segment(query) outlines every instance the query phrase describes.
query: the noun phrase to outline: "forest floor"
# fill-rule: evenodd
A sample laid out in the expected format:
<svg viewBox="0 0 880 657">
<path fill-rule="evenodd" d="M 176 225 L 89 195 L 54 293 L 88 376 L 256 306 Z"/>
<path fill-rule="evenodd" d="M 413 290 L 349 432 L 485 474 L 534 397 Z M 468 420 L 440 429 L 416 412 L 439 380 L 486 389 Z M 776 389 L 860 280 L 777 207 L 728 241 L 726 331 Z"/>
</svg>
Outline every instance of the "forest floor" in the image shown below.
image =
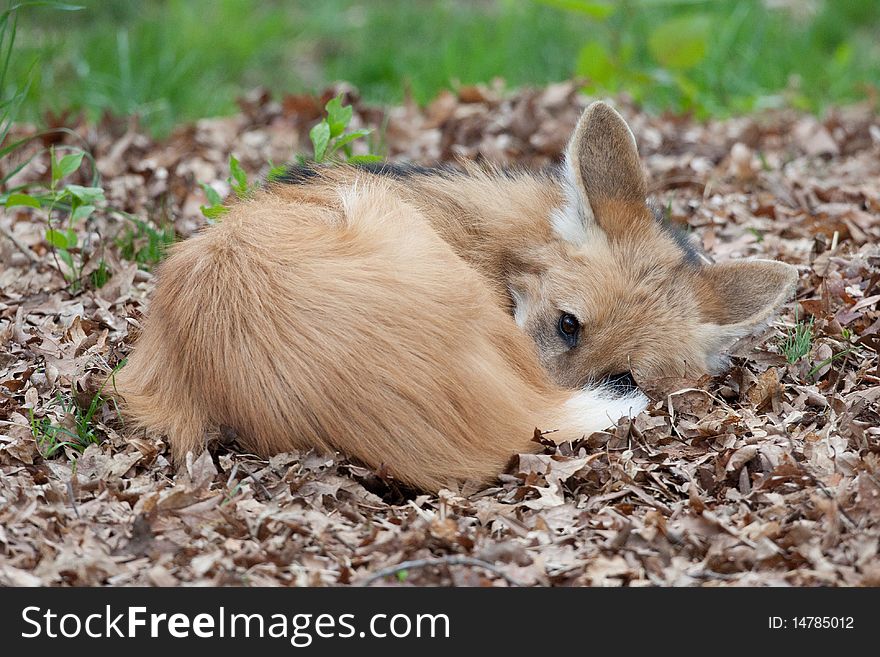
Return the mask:
<svg viewBox="0 0 880 657">
<path fill-rule="evenodd" d="M 132 121 L 106 120 L 95 126 L 64 116 L 79 138 L 62 133 L 38 140 L 19 154 L 20 162 L 51 142 L 83 146 L 93 154 L 107 200 L 87 220 L 73 225 L 79 247 L 70 249 L 84 282 L 75 292 L 62 274 L 69 269 L 47 241 L 46 213 L 24 207 L 6 209 L 0 220 L 0 585 L 630 585 L 880 585 L 880 145 L 880 120 L 874 107 L 858 106 L 832 111 L 820 119 L 786 110 L 706 124 L 675 116 L 649 116 L 622 99 L 617 104 L 634 131 L 649 174 L 652 195 L 675 222 L 691 229 L 714 259 L 760 255 L 796 264 L 801 274 L 796 301 L 785 307 L 769 329 L 738 344 L 729 374 L 695 383 L 655 400 L 647 411 L 612 430 L 517 459 L 492 488 L 468 486 L 431 496 L 408 491 L 340 455 L 285 453 L 266 461 L 222 446 L 176 467 L 163 439 L 127 432 L 101 383 L 129 351 L 153 288 L 150 242 L 167 223 L 183 239 L 204 225 L 202 181 L 226 194 L 230 152 L 253 177 L 307 149 L 308 133 L 334 89 L 321 98 L 291 95 L 275 101 L 260 91 L 242 99 L 240 114 L 179 127 L 167 140 L 155 142 Z M 378 127 L 389 159 L 427 164 L 464 157 L 537 168 L 555 162 L 587 100 L 565 83 L 511 94 L 474 86 L 443 94 L 424 109 L 409 105 L 385 109 L 365 106 L 347 89 L 355 108 L 353 127 Z M 14 182 L 49 180 L 49 158 L 42 153 L 15 175 Z M 784 340 L 797 327 L 806 337 L 803 357 L 787 359 Z M 91 179 L 84 164 L 72 180 L 87 186 Z M 18 138 L 33 133 L 29 126 L 17 126 Z M 148 222 L 140 227 L 124 212 Z"/>
</svg>

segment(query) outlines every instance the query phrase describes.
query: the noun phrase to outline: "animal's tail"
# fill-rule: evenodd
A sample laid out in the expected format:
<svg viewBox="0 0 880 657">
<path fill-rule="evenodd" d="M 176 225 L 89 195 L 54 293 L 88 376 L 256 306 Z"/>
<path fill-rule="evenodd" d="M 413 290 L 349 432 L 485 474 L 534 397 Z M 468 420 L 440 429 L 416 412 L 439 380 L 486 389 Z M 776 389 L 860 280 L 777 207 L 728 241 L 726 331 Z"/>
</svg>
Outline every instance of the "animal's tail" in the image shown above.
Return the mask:
<svg viewBox="0 0 880 657">
<path fill-rule="evenodd" d="M 217 286 L 216 279 L 223 275 L 212 266 L 199 266 L 202 256 L 198 253 L 205 240 L 201 235 L 176 246 L 172 254 L 158 269 L 160 283 L 151 302 L 147 319 L 134 351 L 114 378 L 113 389 L 120 396 L 123 413 L 130 428 L 141 428 L 169 438 L 174 459 L 178 459 L 190 451 L 198 452 L 204 445 L 207 432 L 211 426 L 205 405 L 207 364 L 212 371 L 216 369 L 210 362 L 212 350 L 222 346 L 208 336 L 213 304 L 209 297 Z"/>
</svg>

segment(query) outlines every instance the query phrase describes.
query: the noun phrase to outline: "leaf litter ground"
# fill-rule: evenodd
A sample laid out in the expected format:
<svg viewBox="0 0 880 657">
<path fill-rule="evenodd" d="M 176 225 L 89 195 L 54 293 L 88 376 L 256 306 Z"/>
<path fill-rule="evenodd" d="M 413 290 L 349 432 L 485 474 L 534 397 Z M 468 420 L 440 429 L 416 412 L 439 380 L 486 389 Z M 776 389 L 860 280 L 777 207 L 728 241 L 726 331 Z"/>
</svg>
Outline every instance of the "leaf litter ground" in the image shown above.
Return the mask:
<svg viewBox="0 0 880 657">
<path fill-rule="evenodd" d="M 86 275 L 105 259 L 113 276 L 102 288 L 71 293 L 45 240 L 45 217 L 23 208 L 0 213 L 0 584 L 9 585 L 630 585 L 880 585 L 880 369 L 880 120 L 868 105 L 830 111 L 823 119 L 786 111 L 700 124 L 686 118 L 642 114 L 623 98 L 618 103 L 633 129 L 650 176 L 652 196 L 674 222 L 692 231 L 714 259 L 755 256 L 783 259 L 801 270 L 798 294 L 765 332 L 739 343 L 728 375 L 696 382 L 667 382 L 648 411 L 606 433 L 517 458 L 495 486 L 417 494 L 339 455 L 288 452 L 265 461 L 224 446 L 173 468 L 163 439 L 128 432 L 110 402 L 100 404 L 90 423 L 100 441 L 80 452 L 35 438 L 51 425 L 76 432 L 75 402 L 86 408 L 104 379 L 129 350 L 153 286 L 152 274 L 125 257 L 147 244 L 122 212 L 172 226 L 183 239 L 202 226 L 203 181 L 225 194 L 230 152 L 253 176 L 307 148 L 307 136 L 325 101 L 341 90 L 355 107 L 354 127 L 377 127 L 390 159 L 426 164 L 466 157 L 504 164 L 546 166 L 556 161 L 587 99 L 568 83 L 505 94 L 499 87 L 467 87 L 440 95 L 429 107 L 371 108 L 344 84 L 316 97 L 289 95 L 277 101 L 261 90 L 242 98 L 240 114 L 182 126 L 166 141 L 154 142 L 133 123 L 108 119 L 92 126 L 67 115 L 57 123 L 74 123 L 81 141 L 60 133 L 55 143 L 85 145 L 94 154 L 109 203 L 78 229 Z M 812 341 L 804 358 L 789 364 L 781 345 L 797 320 L 812 318 Z M 48 180 L 48 157 L 40 154 L 15 175 L 15 182 Z M 34 133 L 28 125 L 16 127 L 18 138 Z"/>
</svg>

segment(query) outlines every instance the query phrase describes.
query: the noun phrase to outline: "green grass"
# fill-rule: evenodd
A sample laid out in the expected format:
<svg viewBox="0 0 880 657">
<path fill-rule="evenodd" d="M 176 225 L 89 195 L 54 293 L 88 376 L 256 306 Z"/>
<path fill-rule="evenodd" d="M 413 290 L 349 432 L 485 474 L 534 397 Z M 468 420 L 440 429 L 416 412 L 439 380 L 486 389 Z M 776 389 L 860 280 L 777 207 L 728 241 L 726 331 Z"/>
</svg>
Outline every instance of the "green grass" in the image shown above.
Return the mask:
<svg viewBox="0 0 880 657">
<path fill-rule="evenodd" d="M 788 330 L 785 337 L 781 343 L 781 349 L 789 364 L 794 364 L 809 353 L 813 339 L 813 317 L 808 322 L 796 319 L 796 323 L 794 327 Z"/>
<path fill-rule="evenodd" d="M 102 440 L 92 422 L 96 413 L 106 401 L 99 392 L 94 395 L 88 408 L 83 409 L 71 399 L 67 399 L 59 393 L 56 399 L 56 404 L 60 409 L 63 420 L 57 424 L 49 417 L 37 418 L 32 410 L 30 416 L 31 431 L 44 457 L 49 458 L 57 454 L 67 447 L 81 453 L 91 444 L 99 444 Z"/>
<path fill-rule="evenodd" d="M 121 422 L 121 417 L 115 400 L 111 397 L 104 397 L 104 389 L 109 382 L 115 390 L 115 374 L 126 364 L 123 359 L 113 370 L 111 374 L 91 397 L 87 408 L 76 401 L 77 395 L 75 389 L 71 389 L 70 394 L 58 392 L 53 405 L 60 409 L 60 422 L 56 423 L 48 416 L 37 417 L 32 408 L 29 417 L 31 431 L 44 457 L 49 458 L 61 452 L 67 447 L 82 454 L 89 445 L 101 443 L 103 439 L 96 425 L 95 418 L 106 402 L 112 405 Z"/>
<path fill-rule="evenodd" d="M 158 228 L 136 217 L 129 216 L 130 225 L 125 228 L 116 238 L 116 243 L 123 259 L 137 263 L 141 269 L 148 270 L 158 264 L 164 257 L 167 250 L 174 242 L 176 238 L 174 227 L 170 222 Z"/>
<path fill-rule="evenodd" d="M 765 106 L 788 105 L 819 111 L 829 103 L 845 103 L 865 98 L 880 80 L 880 6 L 876 0 L 819 1 L 819 12 L 806 16 L 784 9 L 768 9 L 763 1 L 637 0 L 604 3 L 584 0 L 264 0 L 256 3 L 243 0 L 78 0 L 86 9 L 74 13 L 32 6 L 19 12 L 19 46 L 6 85 L 17 90 L 32 72 L 23 107 L 26 117 L 39 119 L 45 111 L 84 108 L 95 118 L 106 109 L 120 115 L 139 114 L 155 132 L 164 133 L 180 121 L 235 111 L 235 97 L 259 84 L 278 92 L 315 91 L 336 78 L 353 82 L 371 102 L 399 102 L 408 90 L 418 102 L 427 102 L 442 88 L 505 77 L 509 86 L 538 85 L 580 74 L 591 77 L 590 90 L 599 93 L 628 92 L 652 109 L 694 110 L 700 116 L 745 112 Z"/>
</svg>

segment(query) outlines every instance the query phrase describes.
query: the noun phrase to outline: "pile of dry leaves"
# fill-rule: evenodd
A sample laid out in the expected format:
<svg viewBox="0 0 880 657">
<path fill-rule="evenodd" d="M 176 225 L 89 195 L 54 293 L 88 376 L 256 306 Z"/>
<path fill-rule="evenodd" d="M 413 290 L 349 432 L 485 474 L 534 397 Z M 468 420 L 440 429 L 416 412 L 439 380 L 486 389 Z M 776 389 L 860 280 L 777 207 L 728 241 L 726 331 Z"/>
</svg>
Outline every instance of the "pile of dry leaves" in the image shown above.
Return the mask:
<svg viewBox="0 0 880 657">
<path fill-rule="evenodd" d="M 788 305 L 772 328 L 740 345 L 730 374 L 662 397 L 637 419 L 576 443 L 525 456 L 494 487 L 416 495 L 339 456 L 290 453 L 266 461 L 221 449 L 172 468 L 164 441 L 127 433 L 110 402 L 96 405 L 90 423 L 81 425 L 98 385 L 127 352 L 153 285 L 151 273 L 124 259 L 119 246 L 132 224 L 121 211 L 161 224 L 170 221 L 182 238 L 202 226 L 203 181 L 225 193 L 230 152 L 254 175 L 307 149 L 307 134 L 334 88 L 321 97 L 289 96 L 277 102 L 261 91 L 241 100 L 241 114 L 184 125 L 166 141 L 155 142 L 132 122 L 77 123 L 80 142 L 59 133 L 32 144 L 81 143 L 94 154 L 109 203 L 77 229 L 87 273 L 103 258 L 113 275 L 105 286 L 71 293 L 45 240 L 45 214 L 19 207 L 0 216 L 0 584 L 91 585 L 253 584 L 674 585 L 712 584 L 880 585 L 880 370 L 880 248 L 880 119 L 867 105 L 832 111 L 823 118 L 785 112 L 700 124 L 686 118 L 643 115 L 623 98 L 618 104 L 637 137 L 652 183 L 652 194 L 674 220 L 693 229 L 713 258 L 763 255 L 797 264 L 801 273 L 797 304 Z M 362 105 L 353 89 L 341 88 L 356 108 L 353 127 L 377 127 L 389 158 L 425 164 L 462 157 L 540 167 L 555 161 L 587 100 L 567 83 L 505 95 L 499 88 L 470 87 L 443 94 L 425 109 L 409 105 L 383 110 Z M 797 315 L 813 321 L 811 351 L 791 365 L 780 350 Z M 51 427 L 93 432 L 100 441 L 79 453 L 68 446 L 49 455 Z M 14 180 L 48 180 L 47 157 L 35 157 Z"/>
</svg>

